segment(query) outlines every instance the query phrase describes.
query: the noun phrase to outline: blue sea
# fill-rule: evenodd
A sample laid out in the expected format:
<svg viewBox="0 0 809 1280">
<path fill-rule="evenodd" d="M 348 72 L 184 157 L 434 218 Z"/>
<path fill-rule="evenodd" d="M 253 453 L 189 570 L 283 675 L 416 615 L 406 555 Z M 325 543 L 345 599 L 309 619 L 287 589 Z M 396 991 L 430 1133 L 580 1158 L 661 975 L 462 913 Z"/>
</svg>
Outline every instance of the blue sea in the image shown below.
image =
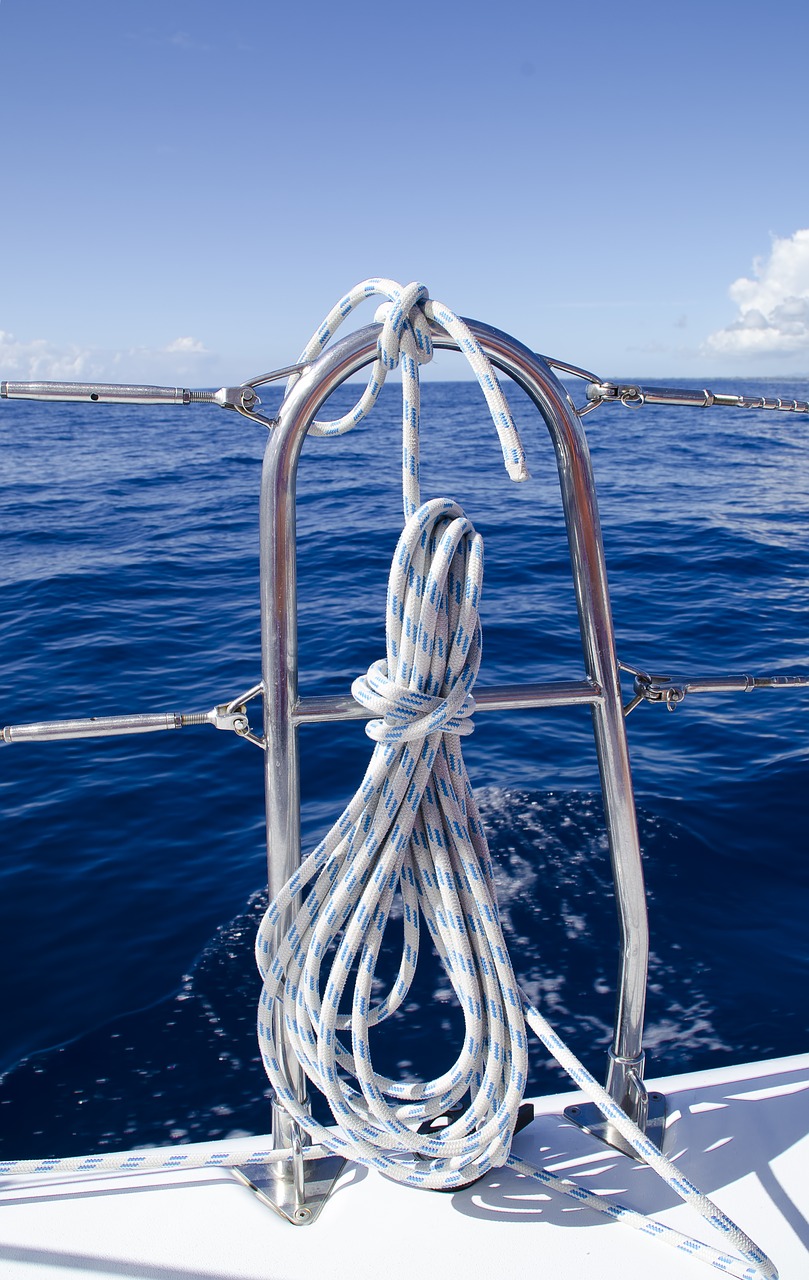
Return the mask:
<svg viewBox="0 0 809 1280">
<path fill-rule="evenodd" d="M 261 751 L 205 725 L 149 736 L 5 747 L 0 752 L 3 1006 L 0 1043 L 0 1148 L 4 1157 L 54 1155 L 267 1131 L 267 1087 L 255 1044 L 253 933 L 266 901 Z M 152 408 L 36 404 L 0 402 L 0 721 L 4 724 L 115 713 L 208 711 L 259 680 L 258 497 L 264 429 L 214 407 Z M 691 697 L 674 713 L 644 703 L 628 719 L 650 904 L 652 955 L 646 1041 L 650 1075 L 809 1049 L 807 807 L 809 690 L 762 692 Z M 629 408 L 614 405 L 588 415 L 620 657 L 632 665 L 674 676 L 808 671 L 809 461 L 806 417 L 721 409 Z M 520 981 L 587 1064 L 603 1075 L 615 996 L 617 932 L 588 711 L 581 708 L 480 715 L 463 751 L 489 829 L 504 924 Z M 582 669 L 554 460 L 546 428 L 520 392 L 508 393 L 526 445 L 532 480 L 516 486 L 503 473 L 498 444 L 476 384 L 431 382 L 424 387 L 422 495 L 459 499 L 485 538 L 484 655 L 480 684 L 581 677 Z M 398 395 L 391 386 L 368 424 L 340 439 L 306 441 L 300 472 L 299 524 L 301 684 L 303 692 L 341 692 L 382 653 L 387 566 L 401 525 Z M 451 1060 L 459 1024 L 448 983 L 425 953 L 407 1006 L 379 1040 L 384 1069 L 433 1073 Z M 340 811 L 361 777 L 371 745 L 359 724 L 302 728 L 305 847 L 311 847 Z M 712 383 L 712 389 L 808 396 L 806 381 Z M 537 1043 L 528 1092 L 558 1091 L 562 1078 Z M 333 402 L 347 408 L 356 388 L 344 387 Z"/>
</svg>

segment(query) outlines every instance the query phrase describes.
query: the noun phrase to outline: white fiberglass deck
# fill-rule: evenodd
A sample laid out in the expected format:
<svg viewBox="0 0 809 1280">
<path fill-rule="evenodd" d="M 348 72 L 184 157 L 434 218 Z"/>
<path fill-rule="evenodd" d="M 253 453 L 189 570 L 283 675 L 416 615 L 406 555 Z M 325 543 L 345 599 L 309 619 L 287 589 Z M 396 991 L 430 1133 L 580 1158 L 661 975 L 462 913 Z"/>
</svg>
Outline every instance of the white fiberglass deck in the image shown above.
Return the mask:
<svg viewBox="0 0 809 1280">
<path fill-rule="evenodd" d="M 496 1170 L 468 1190 L 445 1195 L 402 1188 L 362 1168 L 349 1165 L 316 1224 L 296 1229 L 281 1220 L 227 1170 L 131 1175 L 0 1178 L 0 1272 L 6 1280 L 73 1280 L 78 1277 L 130 1277 L 136 1280 L 320 1280 L 387 1280 L 424 1275 L 471 1280 L 542 1276 L 554 1280 L 640 1276 L 668 1280 L 710 1275 L 706 1265 L 622 1224 L 611 1222 L 506 1170 Z M 654 1081 L 669 1101 L 666 1153 L 771 1255 L 783 1280 L 809 1278 L 809 1054 L 786 1059 Z M 601 1145 L 563 1119 L 562 1109 L 577 1098 L 571 1094 L 538 1100 L 534 1122 L 515 1138 L 514 1152 L 714 1244 L 709 1228 L 678 1203 L 650 1170 Z"/>
</svg>

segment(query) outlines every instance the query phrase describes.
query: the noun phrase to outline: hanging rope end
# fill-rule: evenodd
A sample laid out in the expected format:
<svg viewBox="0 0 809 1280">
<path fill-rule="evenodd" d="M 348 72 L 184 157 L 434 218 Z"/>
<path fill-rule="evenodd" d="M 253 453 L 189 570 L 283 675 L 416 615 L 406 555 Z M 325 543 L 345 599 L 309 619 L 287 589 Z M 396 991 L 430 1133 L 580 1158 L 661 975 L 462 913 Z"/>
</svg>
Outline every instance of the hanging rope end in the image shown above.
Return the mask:
<svg viewBox="0 0 809 1280">
<path fill-rule="evenodd" d="M 520 483 L 531 479 L 531 474 L 527 467 L 524 457 L 515 462 L 506 458 L 505 462 L 507 473 L 512 481 Z"/>
</svg>

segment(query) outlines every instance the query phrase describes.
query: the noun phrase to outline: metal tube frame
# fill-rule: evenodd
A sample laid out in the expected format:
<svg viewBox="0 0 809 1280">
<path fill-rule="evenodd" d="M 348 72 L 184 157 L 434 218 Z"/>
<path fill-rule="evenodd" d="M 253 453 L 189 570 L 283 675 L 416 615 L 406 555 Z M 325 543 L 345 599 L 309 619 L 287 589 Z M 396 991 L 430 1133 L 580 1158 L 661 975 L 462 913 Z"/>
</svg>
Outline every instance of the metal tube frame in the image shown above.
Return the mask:
<svg viewBox="0 0 809 1280">
<path fill-rule="evenodd" d="M 609 1093 L 642 1128 L 646 1127 L 648 1101 L 643 1079 L 642 1041 L 649 945 L 645 889 L 600 521 L 588 445 L 582 424 L 565 390 L 544 359 L 504 333 L 474 321 L 466 321 L 491 361 L 529 395 L 548 427 L 556 455 L 584 655 L 586 685 L 561 693 L 555 704 L 590 703 L 618 912 L 620 951 L 616 1013 L 606 1081 Z M 300 775 L 298 725 L 304 721 L 332 719 L 325 707 L 316 715 L 310 698 L 301 703 L 298 691 L 295 479 L 303 441 L 320 407 L 343 382 L 375 358 L 380 327 L 374 324 L 337 341 L 300 375 L 284 401 L 270 435 L 263 466 L 261 496 L 261 616 L 268 877 L 270 897 L 275 895 L 300 864 Z M 297 1126 L 276 1103 L 273 1116 L 274 1146 L 293 1147 Z M 436 348 L 458 349 L 445 332 L 435 326 L 432 337 Z M 297 1068 L 297 1088 L 304 1097 L 305 1078 Z M 279 933 L 286 930 L 289 920 L 280 921 Z"/>
</svg>

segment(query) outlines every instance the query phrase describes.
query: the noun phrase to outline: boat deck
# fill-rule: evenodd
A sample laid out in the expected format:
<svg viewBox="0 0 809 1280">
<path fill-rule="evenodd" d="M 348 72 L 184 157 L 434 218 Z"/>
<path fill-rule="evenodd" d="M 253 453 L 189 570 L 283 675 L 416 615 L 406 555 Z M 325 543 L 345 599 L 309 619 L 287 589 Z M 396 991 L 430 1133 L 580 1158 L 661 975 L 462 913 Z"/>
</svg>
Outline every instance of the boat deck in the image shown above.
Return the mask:
<svg viewBox="0 0 809 1280">
<path fill-rule="evenodd" d="M 6 1176 L 0 1179 L 0 1267 L 5 1280 L 75 1280 L 79 1277 L 129 1277 L 139 1280 L 284 1280 L 325 1275 L 334 1280 L 388 1280 L 422 1274 L 476 1280 L 543 1275 L 561 1280 L 655 1275 L 655 1280 L 707 1276 L 705 1263 L 557 1196 L 507 1169 L 495 1170 L 469 1189 L 449 1194 L 423 1192 L 401 1187 L 361 1167 L 348 1165 L 317 1222 L 308 1227 L 290 1227 L 226 1169 L 151 1174 Z M 668 1098 L 669 1112 L 664 1150 L 774 1259 L 783 1280 L 805 1280 L 809 1273 L 809 1059 L 808 1055 L 651 1081 Z M 562 1113 L 579 1095 L 567 1094 L 535 1100 L 535 1120 L 515 1138 L 514 1152 L 714 1245 L 720 1241 L 649 1169 L 604 1146 L 566 1120 Z"/>
</svg>

